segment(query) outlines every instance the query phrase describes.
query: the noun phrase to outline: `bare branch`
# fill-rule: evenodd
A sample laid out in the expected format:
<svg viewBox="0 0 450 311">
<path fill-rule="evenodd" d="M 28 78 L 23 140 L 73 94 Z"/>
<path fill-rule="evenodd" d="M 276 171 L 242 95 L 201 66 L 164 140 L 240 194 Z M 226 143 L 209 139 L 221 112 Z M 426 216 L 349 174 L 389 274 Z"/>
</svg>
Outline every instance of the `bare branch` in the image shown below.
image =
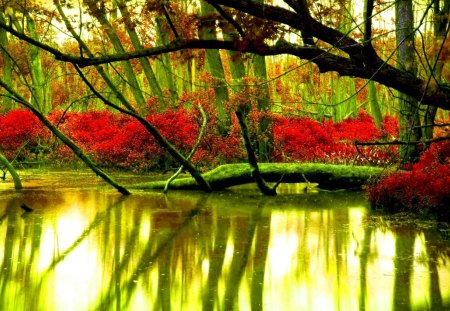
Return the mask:
<svg viewBox="0 0 450 311">
<path fill-rule="evenodd" d="M 434 139 L 422 141 L 414 141 L 410 142 L 400 141 L 396 140 L 387 142 L 380 141 L 368 142 L 364 142 L 356 141 L 353 143 L 357 146 L 373 146 L 394 145 L 412 145 L 423 144 L 427 144 L 448 140 L 450 140 L 450 137 L 439 137 Z"/>
</svg>

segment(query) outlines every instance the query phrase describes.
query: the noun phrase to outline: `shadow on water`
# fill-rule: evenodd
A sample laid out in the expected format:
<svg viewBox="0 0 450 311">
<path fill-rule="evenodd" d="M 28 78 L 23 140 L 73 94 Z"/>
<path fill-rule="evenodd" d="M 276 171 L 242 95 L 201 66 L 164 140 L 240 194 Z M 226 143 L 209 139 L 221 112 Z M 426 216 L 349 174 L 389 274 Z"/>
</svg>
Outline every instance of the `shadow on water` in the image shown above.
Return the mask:
<svg viewBox="0 0 450 311">
<path fill-rule="evenodd" d="M 420 226 L 413 222 L 394 222 L 381 216 L 370 216 L 362 194 L 353 192 L 333 192 L 307 193 L 299 192 L 295 185 L 282 186 L 280 196 L 266 198 L 246 188 L 211 194 L 192 192 L 147 193 L 141 192 L 125 198 L 111 191 L 80 188 L 82 181 L 65 188 L 52 187 L 44 175 L 29 180 L 35 186 L 19 193 L 0 188 L 0 235 L 3 239 L 0 249 L 0 310 L 390 310 L 450 310 L 450 240 L 437 229 Z M 25 213 L 19 208 L 23 201 L 33 207 L 33 212 Z M 90 179 L 87 186 L 97 186 Z M 63 185 L 62 179 L 55 184 Z M 60 174 L 58 178 L 68 178 Z"/>
</svg>

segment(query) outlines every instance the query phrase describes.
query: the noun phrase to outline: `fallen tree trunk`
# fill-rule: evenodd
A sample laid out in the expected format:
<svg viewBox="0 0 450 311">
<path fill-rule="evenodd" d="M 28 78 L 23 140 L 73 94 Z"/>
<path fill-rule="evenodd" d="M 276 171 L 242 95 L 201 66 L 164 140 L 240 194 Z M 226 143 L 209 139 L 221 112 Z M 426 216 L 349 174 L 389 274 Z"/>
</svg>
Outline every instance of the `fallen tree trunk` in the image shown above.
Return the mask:
<svg viewBox="0 0 450 311">
<path fill-rule="evenodd" d="M 386 170 L 379 167 L 336 165 L 329 164 L 309 163 L 260 163 L 259 166 L 262 177 L 268 182 L 278 182 L 282 177 L 282 182 L 287 183 L 298 183 L 306 181 L 319 184 L 319 188 L 328 190 L 345 189 L 359 189 L 373 178 L 380 176 Z M 238 164 L 230 164 L 222 165 L 202 175 L 214 191 L 222 190 L 229 187 L 244 184 L 253 183 L 252 170 L 251 166 L 245 162 Z M 192 177 L 187 177 L 172 181 L 170 189 L 187 190 L 200 190 L 201 188 Z M 154 181 L 152 182 L 142 183 L 130 186 L 130 188 L 145 190 L 150 189 L 164 189 L 166 181 Z"/>
</svg>

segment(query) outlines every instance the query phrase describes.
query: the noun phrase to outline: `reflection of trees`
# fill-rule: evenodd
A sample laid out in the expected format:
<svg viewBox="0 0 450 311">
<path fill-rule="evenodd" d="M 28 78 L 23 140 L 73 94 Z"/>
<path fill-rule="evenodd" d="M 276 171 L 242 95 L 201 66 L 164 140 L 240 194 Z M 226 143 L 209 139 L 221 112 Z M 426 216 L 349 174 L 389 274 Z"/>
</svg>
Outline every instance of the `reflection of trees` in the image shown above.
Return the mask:
<svg viewBox="0 0 450 311">
<path fill-rule="evenodd" d="M 393 299 L 393 310 L 411 310 L 411 284 L 412 280 L 411 278 L 413 270 L 414 252 L 415 232 L 411 230 L 406 229 L 406 232 L 402 232 L 402 238 L 397 237 L 395 244 L 395 248 L 394 269 L 395 273 Z M 401 232 L 401 230 L 397 229 L 397 233 Z"/>
<path fill-rule="evenodd" d="M 436 233 L 428 229 L 425 233 L 425 237 L 426 241 L 438 240 L 443 244 L 441 248 L 435 245 L 431 245 L 427 241 L 426 248 L 428 256 L 428 264 L 430 280 L 429 287 L 430 299 L 431 301 L 430 310 L 444 310 L 449 308 L 448 304 L 445 308 L 444 306 L 440 286 L 439 274 L 438 269 L 438 262 L 441 256 L 444 258 L 448 257 L 450 255 L 450 251 L 448 247 L 446 241 L 442 241 L 439 236 L 436 237 Z"/>
<path fill-rule="evenodd" d="M 35 306 L 51 303 L 47 297 L 60 283 L 66 268 L 64 262 L 73 264 L 77 256 L 92 256 L 88 263 L 96 266 L 95 271 L 83 266 L 69 267 L 92 275 L 82 279 L 93 281 L 81 295 L 92 295 L 88 306 L 90 310 L 131 310 L 144 299 L 142 308 L 157 310 L 184 309 L 225 310 L 237 309 L 247 302 L 252 310 L 262 310 L 268 295 L 277 298 L 281 304 L 297 295 L 308 309 L 315 307 L 318 293 L 336 308 L 347 309 L 359 303 L 359 310 L 371 309 L 379 296 L 371 291 L 385 281 L 390 284 L 390 270 L 386 271 L 387 279 L 378 272 L 380 256 L 386 240 L 380 232 L 388 232 L 395 244 L 390 253 L 384 248 L 385 263 L 395 264 L 394 283 L 379 290 L 388 297 L 394 292 L 391 306 L 387 298 L 386 308 L 441 310 L 450 307 L 445 305 L 448 293 L 441 292 L 440 285 L 445 280 L 442 276 L 442 259 L 448 258 L 448 239 L 438 243 L 437 234 L 429 230 L 399 227 L 394 231 L 389 227 L 361 225 L 361 215 L 354 219 L 348 208 L 343 208 L 334 201 L 335 207 L 326 209 L 314 207 L 325 198 L 316 196 L 305 196 L 308 200 L 288 195 L 269 199 L 238 194 L 207 195 L 203 193 L 189 196 L 175 192 L 167 196 L 150 194 L 101 200 L 95 196 L 85 198 L 78 194 L 75 198 L 83 209 L 87 206 L 98 206 L 76 236 L 70 239 L 60 253 L 56 252 L 39 271 L 37 265 L 42 266 L 40 249 L 44 243 L 48 226 L 58 231 L 55 218 L 47 219 L 45 213 L 39 210 L 20 218 L 19 200 L 9 200 L 8 206 L 0 211 L 1 220 L 0 229 L 5 239 L 1 255 L 0 291 L 0 310 L 8 310 L 12 302 L 20 308 L 31 301 Z M 415 279 L 416 267 L 429 272 L 429 300 L 418 307 L 410 289 Z M 414 244 L 419 233 L 425 236 L 422 261 L 414 258 Z M 62 233 L 55 230 L 56 244 L 64 240 Z"/>
<path fill-rule="evenodd" d="M 234 242 L 234 250 L 232 260 L 229 269 L 223 307 L 224 310 L 234 310 L 236 305 L 237 299 L 242 278 L 247 267 L 256 230 L 261 217 L 261 207 L 256 207 L 248 219 L 240 219 L 235 224 L 235 232 L 233 232 Z M 258 296 L 262 296 L 262 287 L 255 285 L 254 290 L 261 290 L 261 292 L 255 292 L 257 296 L 253 298 L 252 305 L 261 307 Z M 261 238 L 260 236 L 258 253 L 265 257 L 267 253 L 267 245 L 261 245 Z M 255 275 L 260 278 L 264 276 L 264 266 L 259 265 L 260 275 Z M 252 280 L 252 285 L 255 284 L 256 280 Z"/>
<path fill-rule="evenodd" d="M 360 272 L 359 276 L 360 280 L 359 287 L 359 310 L 363 311 L 366 310 L 366 306 L 367 288 L 367 268 L 370 251 L 372 232 L 373 231 L 371 227 L 367 227 L 364 231 L 364 236 L 359 256 L 360 268 Z"/>
<path fill-rule="evenodd" d="M 3 260 L 0 269 L 0 310 L 10 310 L 12 302 L 16 309 L 27 309 L 27 305 L 29 306 L 38 305 L 39 300 L 40 284 L 33 283 L 33 267 L 39 252 L 39 247 L 42 231 L 42 218 L 38 215 L 33 215 L 24 214 L 20 218 L 18 213 L 20 204 L 20 199 L 16 197 L 7 203 L 5 215 L 1 218 L 7 222 L 6 234 L 4 238 Z M 23 297 L 26 292 L 25 300 L 19 300 L 18 297 Z"/>
<path fill-rule="evenodd" d="M 254 211 L 259 213 L 256 216 L 257 220 L 256 225 L 255 248 L 253 258 L 253 268 L 251 290 L 251 309 L 255 311 L 258 310 L 263 310 L 263 294 L 265 270 L 270 236 L 270 226 L 271 220 L 270 213 L 263 215 L 261 211 Z"/>
<path fill-rule="evenodd" d="M 155 303 L 155 307 L 159 306 L 163 310 L 170 309 L 171 270 L 169 269 L 173 268 L 171 261 L 171 256 L 174 249 L 174 239 L 184 232 L 189 223 L 196 217 L 205 206 L 207 196 L 202 196 L 194 208 L 189 211 L 184 217 L 177 216 L 177 213 L 165 213 L 165 220 L 169 222 L 169 226 L 173 226 L 173 230 L 167 230 L 164 226 L 163 218 L 158 221 L 154 221 L 153 224 L 156 228 L 150 236 L 142 253 L 137 260 L 137 263 L 132 272 L 125 276 L 126 279 L 121 283 L 120 297 L 114 297 L 115 292 L 114 287 L 109 287 L 99 303 L 96 309 L 101 310 L 109 309 L 112 302 L 116 299 L 123 299 L 121 308 L 126 308 L 130 302 L 133 294 L 138 284 L 138 279 L 152 268 L 157 263 L 159 269 L 158 284 L 158 298 Z M 124 267 L 123 271 L 117 272 L 125 274 L 131 267 Z M 162 224 L 164 228 L 158 228 Z"/>
<path fill-rule="evenodd" d="M 203 298 L 202 300 L 203 310 L 214 310 L 214 306 L 219 297 L 218 290 L 218 286 L 223 267 L 227 242 L 229 234 L 230 222 L 229 218 L 221 217 L 217 217 L 217 229 L 215 231 L 214 237 L 212 241 L 207 241 L 210 247 L 209 256 L 209 266 L 206 284 L 204 288 Z"/>
</svg>

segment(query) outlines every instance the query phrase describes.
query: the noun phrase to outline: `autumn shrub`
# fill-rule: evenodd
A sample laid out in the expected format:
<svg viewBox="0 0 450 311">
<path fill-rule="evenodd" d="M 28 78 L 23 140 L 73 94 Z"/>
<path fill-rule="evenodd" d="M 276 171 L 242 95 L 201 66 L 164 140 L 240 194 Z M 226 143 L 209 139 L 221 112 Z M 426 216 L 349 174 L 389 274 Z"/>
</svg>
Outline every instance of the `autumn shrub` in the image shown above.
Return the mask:
<svg viewBox="0 0 450 311">
<path fill-rule="evenodd" d="M 44 129 L 36 116 L 34 116 L 32 112 L 27 110 L 13 110 L 4 115 L 0 115 L 0 150 L 11 160 L 15 158 L 18 160 L 35 160 L 41 156 L 44 151 L 45 142 L 48 137 L 48 132 Z"/>
<path fill-rule="evenodd" d="M 330 121 L 320 122 L 303 117 L 288 118 L 279 116 L 274 118 L 274 134 L 275 144 L 278 150 L 277 157 L 279 161 L 320 162 L 340 164 L 351 164 L 382 165 L 390 161 L 395 156 L 397 147 L 373 146 L 361 146 L 357 149 L 355 146 L 355 141 L 362 142 L 368 142 L 384 138 L 388 133 L 393 136 L 398 134 L 390 119 L 386 118 L 382 129 L 377 129 L 374 124 L 372 117 L 368 115 L 365 111 L 361 110 L 356 118 L 350 118 L 338 123 L 334 123 Z M 385 122 L 388 127 L 384 127 Z"/>
<path fill-rule="evenodd" d="M 372 118 L 363 111 L 359 112 L 357 117 L 336 124 L 330 121 L 320 122 L 304 117 L 291 117 L 270 113 L 262 113 L 251 109 L 248 115 L 248 126 L 251 138 L 256 142 L 263 140 L 271 142 L 269 132 L 260 133 L 258 127 L 262 119 L 268 120 L 273 132 L 272 160 L 283 162 L 295 161 L 302 162 L 319 162 L 345 164 L 366 164 L 381 165 L 392 159 L 396 151 L 386 147 L 371 146 L 355 148 L 354 141 L 373 141 L 387 136 L 396 137 L 398 129 L 392 119 L 385 118 L 382 130 L 377 129 L 374 125 Z M 166 169 L 178 165 L 167 152 L 160 147 L 144 127 L 135 119 L 105 110 L 100 111 L 70 112 L 54 111 L 48 117 L 58 128 L 75 142 L 99 164 L 103 166 L 137 170 L 149 170 Z M 184 95 L 180 101 L 178 109 L 161 112 L 154 111 L 145 118 L 157 128 L 164 137 L 185 155 L 189 154 L 196 142 L 203 118 L 197 106 L 201 104 L 207 115 L 206 135 L 202 138 L 199 148 L 191 160 L 203 169 L 211 168 L 224 163 L 245 162 L 248 155 L 243 147 L 239 125 L 234 114 L 230 114 L 230 127 L 227 133 L 221 132 L 218 126 L 217 110 L 211 103 L 209 90 Z M 41 138 L 42 124 L 28 111 L 17 111 L 1 117 L 9 119 L 2 122 L 2 137 L 0 141 L 2 148 L 13 151 L 18 149 L 21 141 L 32 141 Z M 54 151 L 48 156 L 54 161 L 65 163 L 75 158 L 70 150 L 53 138 L 50 143 Z"/>
<path fill-rule="evenodd" d="M 387 210 L 394 212 L 407 211 L 435 215 L 440 219 L 450 221 L 450 211 L 448 203 L 450 200 L 450 141 L 443 141 L 432 144 L 430 148 L 423 154 L 419 162 L 413 165 L 411 171 L 398 171 L 382 178 L 375 184 L 368 187 L 368 197 L 370 202 L 373 207 Z"/>
</svg>

